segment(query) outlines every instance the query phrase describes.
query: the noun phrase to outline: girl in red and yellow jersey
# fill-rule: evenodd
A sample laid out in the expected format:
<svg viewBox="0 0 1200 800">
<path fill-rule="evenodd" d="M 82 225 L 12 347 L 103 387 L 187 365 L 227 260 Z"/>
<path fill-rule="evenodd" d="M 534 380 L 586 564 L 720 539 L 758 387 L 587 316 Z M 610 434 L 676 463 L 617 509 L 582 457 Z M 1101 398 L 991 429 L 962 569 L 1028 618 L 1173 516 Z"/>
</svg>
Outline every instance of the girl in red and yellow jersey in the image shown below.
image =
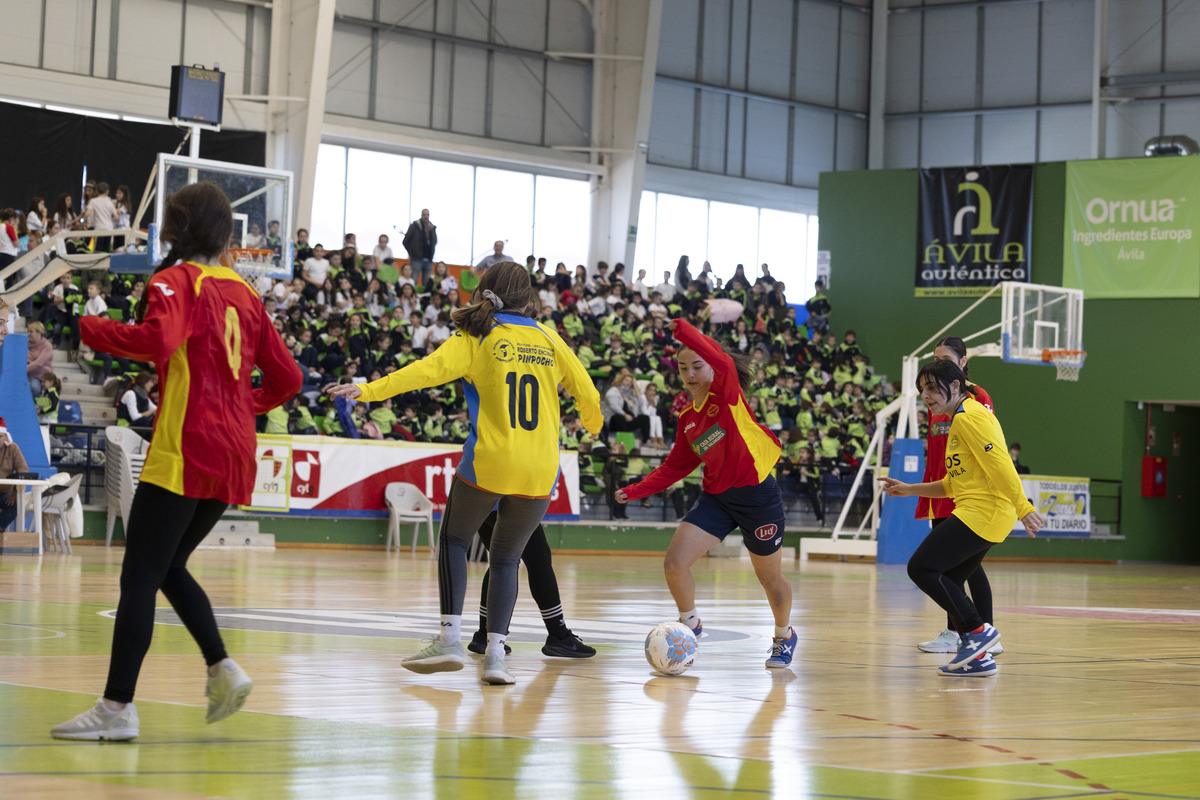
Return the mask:
<svg viewBox="0 0 1200 800">
<path fill-rule="evenodd" d="M 208 666 L 208 722 L 216 722 L 239 709 L 253 686 L 247 674 L 228 658 L 207 595 L 186 569 L 188 557 L 219 519 L 229 503 L 249 503 L 255 476 L 255 417 L 279 405 L 300 391 L 301 372 L 266 314 L 261 299 L 236 272 L 218 264 L 233 232 L 232 208 L 222 189 L 208 182 L 186 186 L 168 198 L 160 237 L 170 248 L 170 263 L 153 275 L 138 311 L 143 321 L 134 326 L 95 317 L 82 319 L 81 340 L 98 351 L 155 364 L 161 388 L 152 442 L 126 524 L 126 545 L 107 685 L 94 707 L 51 730 L 56 739 L 121 740 L 138 736 L 138 716 L 132 701 L 138 676 L 152 637 L 156 595 L 160 588 L 199 645 Z M 250 375 L 256 364 L 262 372 L 262 388 L 253 389 Z"/>
<path fill-rule="evenodd" d="M 947 441 L 951 424 L 951 416 L 937 413 L 929 413 L 925 474 L 923 480 L 927 482 L 939 480 L 946 475 L 945 458 Z M 981 566 L 966 579 L 971 598 L 986 622 L 993 623 L 992 591 L 985 571 Z M 931 520 L 931 527 L 935 527 L 950 517 L 955 507 L 954 499 L 919 497 L 915 518 Z M 965 377 L 969 374 L 966 343 L 958 337 L 945 337 L 934 348 L 934 359 L 954 361 L 962 370 Z M 925 652 L 956 652 L 959 645 L 959 637 L 953 626 L 953 622 L 948 616 L 946 628 L 931 640 L 919 643 L 918 649 Z M 973 398 L 990 412 L 995 413 L 993 401 L 981 386 L 970 384 L 974 392 Z M 999 644 L 993 652 L 1000 653 Z"/>
<path fill-rule="evenodd" d="M 1023 493 L 1022 486 L 1008 453 L 1000 423 L 973 395 L 973 390 L 959 366 L 951 360 L 936 360 L 922 367 L 916 381 L 922 398 L 933 413 L 952 416 L 944 462 L 947 470 L 943 479 L 910 485 L 889 477 L 878 478 L 889 496 L 952 497 L 957 504 L 951 517 L 931 531 L 908 562 L 908 574 L 913 581 L 948 613 L 961 640 L 955 656 L 940 671 L 944 676 L 993 676 L 998 670 L 990 652 L 1000 640 L 1000 633 L 984 619 L 963 588 L 963 581 L 977 569 L 991 547 L 1005 539 L 1019 518 L 1032 536 L 1045 522 Z"/>
<path fill-rule="evenodd" d="M 669 326 L 683 347 L 678 354 L 679 373 L 693 400 L 680 414 L 674 446 L 662 465 L 640 482 L 616 491 L 618 503 L 639 499 L 662 491 L 704 464 L 701 497 L 674 533 L 665 561 L 666 581 L 680 612 L 680 620 L 700 635 L 703 628 L 695 607 L 695 588 L 690 566 L 736 528 L 740 528 L 758 579 L 763 586 L 775 620 L 774 642 L 765 666 L 769 668 L 788 668 L 798 639 L 790 624 L 792 590 L 782 571 L 781 549 L 785 518 L 780 490 L 772 474 L 781 454 L 781 443 L 750 411 L 744 391 L 750 380 L 749 362 L 739 362 L 714 341 L 683 320 L 672 320 Z"/>
</svg>

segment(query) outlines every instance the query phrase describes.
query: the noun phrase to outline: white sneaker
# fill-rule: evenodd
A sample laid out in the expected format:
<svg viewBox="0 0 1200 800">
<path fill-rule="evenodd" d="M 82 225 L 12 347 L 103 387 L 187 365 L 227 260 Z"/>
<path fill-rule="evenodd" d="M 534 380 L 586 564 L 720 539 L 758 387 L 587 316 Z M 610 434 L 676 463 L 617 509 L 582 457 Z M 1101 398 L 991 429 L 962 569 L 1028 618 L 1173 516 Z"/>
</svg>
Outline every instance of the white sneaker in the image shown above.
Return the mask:
<svg viewBox="0 0 1200 800">
<path fill-rule="evenodd" d="M 960 638 L 956 632 L 948 629 L 945 629 L 932 640 L 920 643 L 916 646 L 920 651 L 931 653 L 955 653 L 959 650 Z"/>
<path fill-rule="evenodd" d="M 461 641 L 451 644 L 444 644 L 438 637 L 431 640 L 424 640 L 426 645 L 419 653 L 404 658 L 401 663 L 403 667 L 412 671 L 423 674 L 445 671 L 454 671 L 461 670 L 465 663 L 465 651 Z"/>
<path fill-rule="evenodd" d="M 218 675 L 207 678 L 206 695 L 209 699 L 206 717 L 206 723 L 211 724 L 217 722 L 231 715 L 240 709 L 253 688 L 253 682 L 240 666 L 230 659 L 226 658 L 218 664 Z"/>
<path fill-rule="evenodd" d="M 997 643 L 988 650 L 989 653 L 993 655 L 998 655 L 1003 654 L 1004 650 L 1003 646 L 999 643 Z"/>
<path fill-rule="evenodd" d="M 510 685 L 515 684 L 515 679 L 508 671 L 503 657 L 491 654 L 485 654 L 483 665 L 482 682 L 486 684 L 497 685 Z"/>
<path fill-rule="evenodd" d="M 136 738 L 139 733 L 139 719 L 134 703 L 129 703 L 120 711 L 110 711 L 101 697 L 93 707 L 68 721 L 55 726 L 51 730 L 52 737 L 59 739 L 93 741 L 124 741 Z"/>
</svg>

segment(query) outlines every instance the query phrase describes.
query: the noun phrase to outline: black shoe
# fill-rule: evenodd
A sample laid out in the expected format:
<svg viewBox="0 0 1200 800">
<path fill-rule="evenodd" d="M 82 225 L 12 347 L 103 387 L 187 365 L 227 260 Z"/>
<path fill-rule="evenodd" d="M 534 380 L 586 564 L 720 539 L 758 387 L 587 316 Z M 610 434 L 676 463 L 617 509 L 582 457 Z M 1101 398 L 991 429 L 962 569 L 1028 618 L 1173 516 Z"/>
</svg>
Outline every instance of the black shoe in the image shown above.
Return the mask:
<svg viewBox="0 0 1200 800">
<path fill-rule="evenodd" d="M 473 636 L 471 641 L 467 646 L 468 651 L 481 655 L 485 654 L 487 645 L 487 636 L 485 630 L 477 630 Z M 510 646 L 506 643 L 504 647 L 506 655 L 510 655 L 512 651 Z"/>
<path fill-rule="evenodd" d="M 546 643 L 542 649 L 542 653 L 547 656 L 569 658 L 589 658 L 595 656 L 597 652 L 594 648 L 583 643 L 577 635 L 567 629 L 563 636 L 548 635 Z"/>
</svg>

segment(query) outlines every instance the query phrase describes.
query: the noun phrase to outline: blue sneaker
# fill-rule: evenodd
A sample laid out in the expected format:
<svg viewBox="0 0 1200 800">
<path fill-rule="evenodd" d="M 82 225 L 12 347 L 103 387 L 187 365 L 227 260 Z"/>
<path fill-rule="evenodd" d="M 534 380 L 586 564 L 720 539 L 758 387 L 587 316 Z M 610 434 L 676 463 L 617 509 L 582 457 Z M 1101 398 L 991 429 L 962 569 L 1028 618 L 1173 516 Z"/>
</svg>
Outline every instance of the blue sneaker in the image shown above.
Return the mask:
<svg viewBox="0 0 1200 800">
<path fill-rule="evenodd" d="M 788 639 L 773 638 L 770 654 L 765 663 L 766 668 L 773 669 L 788 668 L 792 661 L 798 638 L 794 628 L 790 628 L 791 634 Z"/>
<path fill-rule="evenodd" d="M 947 666 L 953 669 L 959 667 L 991 649 L 995 645 L 999 643 L 1000 634 L 991 624 L 985 623 L 982 630 L 977 633 L 961 633 L 961 642 L 957 653 Z"/>
<path fill-rule="evenodd" d="M 702 623 L 697 623 L 696 627 L 692 629 L 694 635 L 697 640 L 702 637 L 703 628 Z"/>
<path fill-rule="evenodd" d="M 938 668 L 939 674 L 948 677 L 987 677 L 995 675 L 999 670 L 995 660 L 989 652 L 982 657 L 978 657 L 957 668 L 946 665 Z"/>
</svg>

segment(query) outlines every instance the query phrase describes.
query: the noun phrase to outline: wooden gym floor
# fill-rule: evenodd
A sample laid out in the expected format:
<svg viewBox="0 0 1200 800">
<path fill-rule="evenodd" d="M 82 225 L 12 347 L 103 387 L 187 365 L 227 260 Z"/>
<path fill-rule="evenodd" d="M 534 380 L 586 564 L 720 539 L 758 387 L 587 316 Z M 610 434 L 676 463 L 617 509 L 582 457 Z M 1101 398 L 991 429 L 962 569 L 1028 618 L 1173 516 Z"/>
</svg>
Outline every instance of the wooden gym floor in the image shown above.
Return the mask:
<svg viewBox="0 0 1200 800">
<path fill-rule="evenodd" d="M 220 612 L 229 652 L 253 675 L 257 686 L 243 711 L 214 726 L 204 725 L 203 664 L 190 638 L 164 607 L 138 690 L 141 737 L 131 744 L 52 741 L 48 728 L 88 708 L 103 688 L 122 550 L 79 546 L 73 556 L 0 558 L 0 796 L 7 798 L 521 798 L 767 797 L 790 798 L 1200 798 L 1200 569 L 1190 567 L 989 563 L 1005 650 L 995 679 L 946 679 L 935 672 L 947 657 L 919 653 L 913 645 L 938 633 L 945 621 L 899 568 L 830 562 L 786 563 L 794 587 L 799 653 L 791 671 L 766 671 L 770 618 L 748 561 L 710 558 L 697 565 L 698 599 L 706 631 L 695 667 L 683 677 L 655 677 L 643 659 L 642 638 L 654 623 L 676 617 L 656 557 L 556 556 L 568 622 L 601 652 L 592 660 L 549 659 L 539 653 L 545 632 L 524 585 L 513 629 L 515 687 L 483 687 L 474 662 L 461 672 L 424 676 L 405 671 L 398 662 L 437 627 L 436 569 L 427 554 L 302 550 L 244 553 L 199 551 L 192 566 Z M 473 564 L 467 609 L 473 613 L 481 567 Z"/>
</svg>

